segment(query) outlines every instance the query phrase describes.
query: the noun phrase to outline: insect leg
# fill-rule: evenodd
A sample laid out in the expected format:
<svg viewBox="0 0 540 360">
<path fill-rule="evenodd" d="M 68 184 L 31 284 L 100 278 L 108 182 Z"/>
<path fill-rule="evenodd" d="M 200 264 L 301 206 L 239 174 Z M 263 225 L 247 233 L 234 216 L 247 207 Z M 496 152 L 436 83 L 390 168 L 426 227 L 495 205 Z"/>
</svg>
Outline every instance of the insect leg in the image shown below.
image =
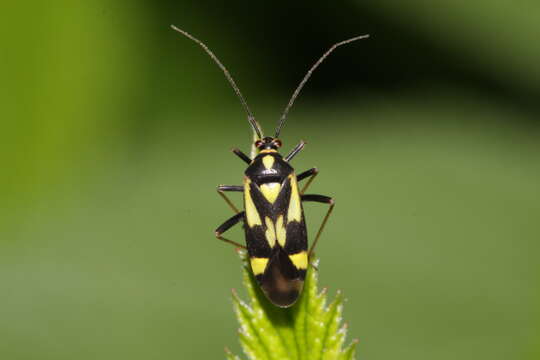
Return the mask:
<svg viewBox="0 0 540 360">
<path fill-rule="evenodd" d="M 301 139 L 300 143 L 295 146 L 287 156 L 285 156 L 284 160 L 288 162 L 289 161 L 301 151 L 304 147 L 306 143 L 302 140 Z"/>
<path fill-rule="evenodd" d="M 233 148 L 231 151 L 241 159 L 248 164 L 249 164 L 253 161 L 248 156 L 239 149 L 237 148 Z"/>
<path fill-rule="evenodd" d="M 220 185 L 216 188 L 218 193 L 225 201 L 231 208 L 235 213 L 239 213 L 239 211 L 229 198 L 223 193 L 226 191 L 232 191 L 243 192 L 243 186 L 227 185 Z"/>
<path fill-rule="evenodd" d="M 308 182 L 304 185 L 300 192 L 302 194 L 304 193 L 315 178 L 319 172 L 317 168 L 312 168 L 310 169 L 305 171 L 301 173 L 297 176 L 297 181 L 300 181 L 304 179 L 309 177 L 309 178 Z"/>
<path fill-rule="evenodd" d="M 246 249 L 246 247 L 245 246 L 228 239 L 225 238 L 220 235 L 225 232 L 242 220 L 244 217 L 244 211 L 242 211 L 230 218 L 215 230 L 215 234 L 216 238 L 240 248 Z"/>
<path fill-rule="evenodd" d="M 333 198 L 323 195 L 310 194 L 306 195 L 301 196 L 302 201 L 309 201 L 329 204 L 330 205 L 326 214 L 322 222 L 316 235 L 315 239 L 308 252 L 308 258 L 310 258 L 317 243 L 323 230 L 330 215 L 335 205 Z"/>
</svg>

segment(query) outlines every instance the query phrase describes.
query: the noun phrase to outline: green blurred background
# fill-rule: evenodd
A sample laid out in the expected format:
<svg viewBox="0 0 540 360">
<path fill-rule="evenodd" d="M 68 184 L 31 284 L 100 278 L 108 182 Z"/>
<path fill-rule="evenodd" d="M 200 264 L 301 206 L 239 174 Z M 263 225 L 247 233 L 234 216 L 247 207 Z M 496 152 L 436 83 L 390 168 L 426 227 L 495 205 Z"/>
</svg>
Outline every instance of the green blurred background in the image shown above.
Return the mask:
<svg viewBox="0 0 540 360">
<path fill-rule="evenodd" d="M 216 184 L 240 184 L 244 165 L 228 151 L 234 146 L 249 150 L 250 131 L 241 107 L 220 71 L 199 47 L 169 29 L 172 22 L 206 41 L 231 71 L 263 127 L 270 132 L 297 83 L 317 57 L 333 42 L 369 32 L 372 38 L 339 49 L 317 71 L 292 110 L 282 136 L 286 151 L 303 138 L 310 144 L 293 162 L 299 171 L 316 165 L 322 171 L 311 191 L 334 196 L 338 205 L 319 247 L 321 283 L 332 292 L 342 288 L 348 299 L 344 312 L 352 337 L 360 339 L 358 359 L 538 359 L 540 355 L 539 273 L 540 203 L 540 65 L 540 2 L 476 1 L 425 1 L 263 2 L 98 1 L 3 3 L 1 14 L 0 243 L 0 359 L 220 359 L 226 346 L 239 353 L 229 289 L 240 287 L 240 264 L 232 248 L 215 240 L 213 230 L 232 214 L 215 192 Z M 324 206 L 305 206 L 312 234 L 325 211 Z M 241 229 L 234 229 L 230 237 L 241 239 Z"/>
</svg>

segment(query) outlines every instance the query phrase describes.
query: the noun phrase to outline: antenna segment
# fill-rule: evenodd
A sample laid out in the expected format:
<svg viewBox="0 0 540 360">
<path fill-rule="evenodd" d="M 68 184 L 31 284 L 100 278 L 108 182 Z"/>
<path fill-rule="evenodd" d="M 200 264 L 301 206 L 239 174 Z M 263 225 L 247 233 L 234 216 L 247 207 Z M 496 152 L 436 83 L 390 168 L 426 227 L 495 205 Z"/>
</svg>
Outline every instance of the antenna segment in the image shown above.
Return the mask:
<svg viewBox="0 0 540 360">
<path fill-rule="evenodd" d="M 212 59 L 221 69 L 235 92 L 246 112 L 248 117 L 248 120 L 259 139 L 262 138 L 262 131 L 258 123 L 252 113 L 247 103 L 241 93 L 239 89 L 234 80 L 226 68 L 208 47 L 201 41 L 185 31 L 171 24 L 172 29 L 192 40 L 202 47 L 205 51 Z"/>
<path fill-rule="evenodd" d="M 294 92 L 287 105 L 281 117 L 277 129 L 276 127 L 275 137 L 277 138 L 279 135 L 288 113 L 298 95 L 305 84 L 311 76 L 314 71 L 337 47 L 359 40 L 364 39 L 369 37 L 369 35 L 362 35 L 345 40 L 337 43 L 331 46 L 318 60 L 309 70 L 304 77 Z"/>
</svg>

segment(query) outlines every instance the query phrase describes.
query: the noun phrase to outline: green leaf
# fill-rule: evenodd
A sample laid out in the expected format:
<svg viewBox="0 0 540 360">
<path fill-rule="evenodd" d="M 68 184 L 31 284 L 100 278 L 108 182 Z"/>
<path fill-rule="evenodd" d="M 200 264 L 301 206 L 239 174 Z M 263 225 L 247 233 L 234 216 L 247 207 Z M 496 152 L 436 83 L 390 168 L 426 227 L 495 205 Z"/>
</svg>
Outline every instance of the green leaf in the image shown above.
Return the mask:
<svg viewBox="0 0 540 360">
<path fill-rule="evenodd" d="M 307 271 L 303 292 L 295 305 L 289 308 L 279 308 L 269 302 L 260 289 L 246 261 L 246 255 L 244 251 L 239 251 L 240 256 L 243 261 L 243 281 L 248 297 L 248 302 L 244 302 L 233 290 L 233 304 L 240 325 L 239 336 L 240 343 L 247 358 L 251 360 L 349 360 L 354 359 L 356 340 L 343 349 L 346 334 L 347 326 L 341 324 L 344 299 L 342 293 L 338 292 L 334 300 L 327 306 L 326 301 L 326 289 L 318 292 L 318 271 L 311 265 Z M 227 360 L 240 360 L 227 350 Z"/>
</svg>

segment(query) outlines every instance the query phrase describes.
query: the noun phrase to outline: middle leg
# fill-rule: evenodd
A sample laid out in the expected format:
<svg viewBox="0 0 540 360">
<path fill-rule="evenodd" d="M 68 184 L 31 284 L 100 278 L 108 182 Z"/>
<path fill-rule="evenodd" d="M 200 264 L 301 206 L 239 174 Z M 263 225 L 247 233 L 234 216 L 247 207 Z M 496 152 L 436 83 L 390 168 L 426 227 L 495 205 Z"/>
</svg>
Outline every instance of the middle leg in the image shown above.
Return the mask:
<svg viewBox="0 0 540 360">
<path fill-rule="evenodd" d="M 307 189 L 313 181 L 318 174 L 319 173 L 318 169 L 314 167 L 301 173 L 297 176 L 297 180 L 298 182 L 304 179 L 309 177 L 309 179 L 305 185 L 303 187 L 300 192 L 300 194 L 304 194 Z"/>
<path fill-rule="evenodd" d="M 230 191 L 243 192 L 243 186 L 229 185 L 220 185 L 216 188 L 218 193 L 225 201 L 231 208 L 234 212 L 238 214 L 240 212 L 232 202 L 225 194 L 226 191 Z"/>
</svg>

